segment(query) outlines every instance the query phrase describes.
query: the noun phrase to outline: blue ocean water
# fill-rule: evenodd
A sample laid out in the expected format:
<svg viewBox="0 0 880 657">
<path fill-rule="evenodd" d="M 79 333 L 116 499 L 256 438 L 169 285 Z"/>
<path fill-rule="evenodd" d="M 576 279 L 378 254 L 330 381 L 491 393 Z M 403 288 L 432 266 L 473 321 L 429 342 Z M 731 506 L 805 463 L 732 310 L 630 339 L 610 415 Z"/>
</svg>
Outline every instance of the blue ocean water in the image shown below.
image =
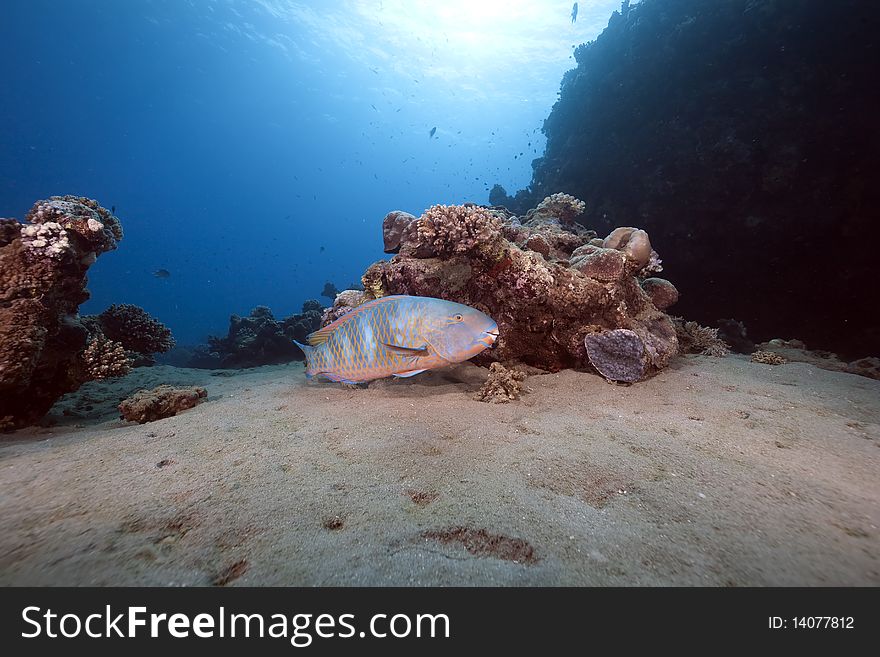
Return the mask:
<svg viewBox="0 0 880 657">
<path fill-rule="evenodd" d="M 513 191 L 529 184 L 532 160 L 544 151 L 541 125 L 557 96 L 563 72 L 573 66 L 572 47 L 599 35 L 619 0 L 582 3 L 575 23 L 568 0 L 541 1 L 275 0 L 7 0 L 0 4 L 0 142 L 0 215 L 22 218 L 35 200 L 62 194 L 86 195 L 117 211 L 126 233 L 119 250 L 103 255 L 89 271 L 91 299 L 81 307 L 82 314 L 99 312 L 112 303 L 137 303 L 169 326 L 180 344 L 201 342 L 208 333 L 225 334 L 230 313 L 246 314 L 256 305 L 269 305 L 278 317 L 298 311 L 304 299 L 319 297 L 326 280 L 344 289 L 382 254 L 381 218 L 393 208 L 419 214 L 433 203 L 487 202 L 488 190 L 496 182 Z M 166 279 L 153 275 L 160 268 L 171 273 Z"/>
</svg>

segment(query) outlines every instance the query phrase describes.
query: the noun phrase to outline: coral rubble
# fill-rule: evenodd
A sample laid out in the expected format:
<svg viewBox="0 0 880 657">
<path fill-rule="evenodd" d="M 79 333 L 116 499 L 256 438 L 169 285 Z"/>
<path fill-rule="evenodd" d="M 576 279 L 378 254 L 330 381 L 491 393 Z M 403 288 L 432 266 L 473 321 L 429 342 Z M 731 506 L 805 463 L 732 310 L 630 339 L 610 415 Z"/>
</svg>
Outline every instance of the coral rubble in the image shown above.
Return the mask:
<svg viewBox="0 0 880 657">
<path fill-rule="evenodd" d="M 34 423 L 42 417 L 59 397 L 76 389 L 87 380 L 124 374 L 130 365 L 119 343 L 108 339 L 77 313 L 79 305 L 88 299 L 86 271 L 99 255 L 116 247 L 123 234 L 118 219 L 94 200 L 73 196 L 57 196 L 36 203 L 27 215 L 25 225 L 11 219 L 0 219 L 0 430 L 10 430 Z"/>
<path fill-rule="evenodd" d="M 490 365 L 488 378 L 481 388 L 474 396 L 474 400 L 492 403 L 506 403 L 518 399 L 523 391 L 523 383 L 527 377 L 525 373 L 513 368 L 508 369 L 498 362 L 494 362 Z"/>
<path fill-rule="evenodd" d="M 848 362 L 841 360 L 837 354 L 828 351 L 808 349 L 807 345 L 799 340 L 784 340 L 776 338 L 761 344 L 757 347 L 763 354 L 770 353 L 783 359 L 788 362 L 805 362 L 825 370 L 843 372 L 880 380 L 880 358 L 875 356 L 862 358 Z"/>
<path fill-rule="evenodd" d="M 173 416 L 184 410 L 192 408 L 201 402 L 207 395 L 206 389 L 199 387 L 175 388 L 169 385 L 161 385 L 151 390 L 141 390 L 119 404 L 119 410 L 124 420 L 137 422 L 141 424 Z"/>
<path fill-rule="evenodd" d="M 751 354 L 751 361 L 758 363 L 772 365 L 780 365 L 785 364 L 789 361 L 782 356 L 776 353 L 762 350 L 758 350 Z"/>
<path fill-rule="evenodd" d="M 585 337 L 603 331 L 626 328 L 643 345 L 644 363 L 639 379 L 665 366 L 678 349 L 675 329 L 669 317 L 655 306 L 649 295 L 641 287 L 638 276 L 646 264 L 639 251 L 635 259 L 613 248 L 603 249 L 595 233 L 575 224 L 565 225 L 555 216 L 536 211 L 519 218 L 494 208 L 466 204 L 461 206 L 434 205 L 403 231 L 399 255 L 373 264 L 362 277 L 366 300 L 392 294 L 408 294 L 438 297 L 470 305 L 492 316 L 499 324 L 500 336 L 495 349 L 488 350 L 474 360 L 481 363 L 514 361 L 553 371 L 577 365 L 589 366 Z M 587 265 L 581 256 L 598 260 Z"/>
</svg>

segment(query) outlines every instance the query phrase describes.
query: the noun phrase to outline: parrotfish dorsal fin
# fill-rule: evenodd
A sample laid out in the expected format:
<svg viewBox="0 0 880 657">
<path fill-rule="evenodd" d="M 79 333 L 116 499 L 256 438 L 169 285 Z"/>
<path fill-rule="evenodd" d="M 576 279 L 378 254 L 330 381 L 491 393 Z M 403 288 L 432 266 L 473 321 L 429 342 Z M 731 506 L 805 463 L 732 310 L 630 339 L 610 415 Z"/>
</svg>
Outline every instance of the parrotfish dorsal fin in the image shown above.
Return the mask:
<svg viewBox="0 0 880 657">
<path fill-rule="evenodd" d="M 326 342 L 329 336 L 336 328 L 335 323 L 327 326 L 312 333 L 307 336 L 307 340 L 310 346 L 316 347 Z"/>
<path fill-rule="evenodd" d="M 354 308 L 332 323 L 308 335 L 307 340 L 310 346 L 319 346 L 327 341 L 336 328 L 360 314 L 381 303 L 385 303 L 399 299 L 401 295 L 393 295 L 365 302 Z"/>
</svg>

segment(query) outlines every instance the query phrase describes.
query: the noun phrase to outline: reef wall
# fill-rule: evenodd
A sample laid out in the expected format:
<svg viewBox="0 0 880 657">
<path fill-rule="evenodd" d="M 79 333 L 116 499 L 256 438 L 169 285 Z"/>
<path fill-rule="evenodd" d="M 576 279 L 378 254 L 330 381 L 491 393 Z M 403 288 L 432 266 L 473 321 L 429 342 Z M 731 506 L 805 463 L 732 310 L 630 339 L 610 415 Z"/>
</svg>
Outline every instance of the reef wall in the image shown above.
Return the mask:
<svg viewBox="0 0 880 657">
<path fill-rule="evenodd" d="M 512 198 L 497 186 L 489 199 L 520 214 L 545 196 L 563 189 L 586 202 L 589 226 L 602 233 L 622 224 L 645 228 L 668 262 L 667 272 L 682 292 L 678 312 L 706 324 L 732 317 L 745 323 L 753 340 L 795 336 L 812 345 L 853 357 L 880 352 L 880 326 L 876 320 L 876 293 L 869 292 L 876 269 L 870 249 L 880 198 L 880 129 L 880 94 L 876 94 L 880 23 L 880 4 L 860 1 L 646 0 L 616 12 L 597 40 L 575 49 L 576 68 L 564 74 L 559 98 L 542 128 L 548 140 L 544 157 L 535 160 L 532 183 Z"/>
</svg>

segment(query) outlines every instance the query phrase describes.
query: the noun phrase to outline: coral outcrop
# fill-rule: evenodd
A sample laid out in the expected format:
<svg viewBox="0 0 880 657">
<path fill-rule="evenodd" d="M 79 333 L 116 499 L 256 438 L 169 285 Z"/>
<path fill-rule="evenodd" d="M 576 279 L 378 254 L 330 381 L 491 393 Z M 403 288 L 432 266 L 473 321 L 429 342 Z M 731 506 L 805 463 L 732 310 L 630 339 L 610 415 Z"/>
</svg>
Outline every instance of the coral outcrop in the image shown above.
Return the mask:
<svg viewBox="0 0 880 657">
<path fill-rule="evenodd" d="M 188 366 L 204 368 L 243 368 L 284 363 L 303 359 L 303 353 L 292 341 L 306 342 L 306 336 L 320 328 L 324 310 L 318 300 L 308 300 L 303 304 L 302 312 L 277 321 L 269 308 L 265 306 L 255 307 L 249 316 L 231 315 L 228 334 L 224 337 L 209 336 L 207 346 L 191 358 Z"/>
<path fill-rule="evenodd" d="M 120 403 L 118 408 L 123 419 L 141 424 L 173 416 L 180 412 L 194 407 L 207 397 L 207 391 L 200 387 L 176 388 L 169 385 L 161 385 L 153 389 L 138 391 L 131 397 Z"/>
<path fill-rule="evenodd" d="M 880 207 L 880 185 L 876 185 L 878 153 L 876 136 L 880 102 L 877 86 L 877 11 L 862 0 L 771 2 L 748 0 L 646 0 L 623 4 L 599 37 L 574 49 L 577 66 L 563 76 L 559 98 L 542 128 L 548 142 L 543 156 L 535 160 L 530 186 L 511 197 L 499 185 L 492 188 L 488 201 L 521 214 L 551 192 L 562 189 L 587 202 L 589 226 L 602 233 L 633 221 L 653 236 L 663 236 L 663 252 L 671 264 L 668 274 L 683 294 L 677 311 L 704 324 L 730 315 L 746 320 L 753 338 L 759 341 L 795 332 L 808 342 L 851 358 L 880 353 L 880 324 L 876 321 L 875 296 L 859 283 L 877 276 L 873 258 L 854 256 L 855 241 L 876 232 L 876 208 Z"/>
<path fill-rule="evenodd" d="M 519 218 L 499 209 L 468 204 L 461 206 L 432 206 L 404 231 L 399 255 L 373 264 L 363 276 L 366 300 L 392 294 L 408 294 L 438 297 L 470 305 L 490 315 L 499 324 L 500 336 L 495 348 L 476 357 L 477 362 L 514 361 L 553 371 L 572 366 L 590 366 L 584 339 L 589 335 L 617 329 L 628 329 L 642 345 L 644 359 L 639 378 L 664 367 L 677 351 L 676 331 L 669 317 L 656 307 L 638 280 L 646 262 L 614 248 L 603 248 L 595 233 L 576 225 L 566 225 L 556 216 L 535 211 Z M 598 249 L 607 262 L 581 267 L 579 257 L 594 255 Z"/>
<path fill-rule="evenodd" d="M 114 304 L 98 315 L 83 317 L 85 321 L 94 323 L 103 335 L 122 346 L 137 365 L 154 364 L 153 354 L 166 352 L 174 347 L 175 341 L 169 329 L 138 306 L 130 304 Z"/>
<path fill-rule="evenodd" d="M 94 200 L 73 196 L 57 196 L 35 204 L 27 215 L 27 223 L 23 224 L 11 219 L 0 219 L 0 430 L 10 430 L 31 424 L 40 419 L 61 395 L 75 390 L 86 380 L 123 374 L 128 365 L 118 343 L 108 340 L 77 315 L 79 305 L 88 299 L 86 271 L 100 254 L 116 248 L 123 234 L 118 219 Z"/>
</svg>

